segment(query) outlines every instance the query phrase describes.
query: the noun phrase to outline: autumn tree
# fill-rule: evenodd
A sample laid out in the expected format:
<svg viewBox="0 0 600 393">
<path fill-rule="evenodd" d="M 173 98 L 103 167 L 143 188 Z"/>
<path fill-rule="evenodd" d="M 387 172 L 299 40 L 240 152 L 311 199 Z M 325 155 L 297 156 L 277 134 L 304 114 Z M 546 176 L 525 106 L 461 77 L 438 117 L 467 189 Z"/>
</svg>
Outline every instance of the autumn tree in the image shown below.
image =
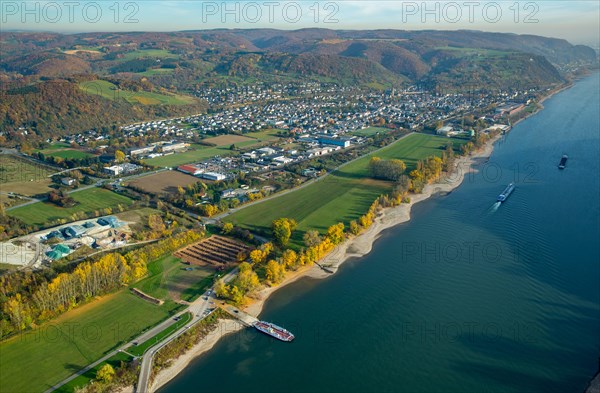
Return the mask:
<svg viewBox="0 0 600 393">
<path fill-rule="evenodd" d="M 97 380 L 103 383 L 110 383 L 113 379 L 115 375 L 115 371 L 111 365 L 107 363 L 99 369 L 96 375 L 96 380 Z"/>
<path fill-rule="evenodd" d="M 329 227 L 327 231 L 327 238 L 335 245 L 339 244 L 340 243 L 344 240 L 344 225 L 343 223 L 339 223 Z"/>
<path fill-rule="evenodd" d="M 239 272 L 237 277 L 235 281 L 235 287 L 236 285 L 243 294 L 244 294 L 257 288 L 260 284 L 258 276 L 252 269 L 251 265 L 245 262 L 244 262 L 239 265 Z"/>
<path fill-rule="evenodd" d="M 350 233 L 354 235 L 358 235 L 360 232 L 360 227 L 356 220 L 352 220 L 350 223 L 349 230 Z"/>
<path fill-rule="evenodd" d="M 297 224 L 295 220 L 286 218 L 280 218 L 272 221 L 272 227 L 273 235 L 277 244 L 283 247 L 287 245 L 294 229 L 296 228 Z"/>
<path fill-rule="evenodd" d="M 401 160 L 396 159 L 384 160 L 378 157 L 373 157 L 369 163 L 369 170 L 372 177 L 380 179 L 396 181 L 400 178 L 406 169 L 405 163 Z"/>
<path fill-rule="evenodd" d="M 321 238 L 318 231 L 314 230 L 309 230 L 304 234 L 303 239 L 304 243 L 306 247 L 311 247 L 321 242 Z"/>
<path fill-rule="evenodd" d="M 114 156 L 115 160 L 117 163 L 121 163 L 125 161 L 126 156 L 125 153 L 120 150 L 116 150 Z"/>
<path fill-rule="evenodd" d="M 221 231 L 222 234 L 228 234 L 232 231 L 234 227 L 232 223 L 231 222 L 228 222 L 224 223 L 222 228 Z"/>
<path fill-rule="evenodd" d="M 267 280 L 274 284 L 279 283 L 283 278 L 285 274 L 285 268 L 276 261 L 274 260 L 269 260 L 266 267 L 266 276 Z"/>
<path fill-rule="evenodd" d="M 290 249 L 286 249 L 282 254 L 281 259 L 282 264 L 287 268 L 293 268 L 297 267 L 298 256 L 296 252 L 295 251 Z"/>
<path fill-rule="evenodd" d="M 263 262 L 265 258 L 264 255 L 263 251 L 259 249 L 256 249 L 251 251 L 249 257 L 252 263 L 255 264 L 255 265 Z"/>
<path fill-rule="evenodd" d="M 156 214 L 152 214 L 148 216 L 148 225 L 152 230 L 156 232 L 160 232 L 165 231 L 166 227 L 160 215 Z"/>
<path fill-rule="evenodd" d="M 230 290 L 229 299 L 235 304 L 240 304 L 243 302 L 244 296 L 243 292 L 235 285 L 233 285 Z"/>
<path fill-rule="evenodd" d="M 215 288 L 215 293 L 218 297 L 222 299 L 226 299 L 230 296 L 230 292 L 228 286 L 225 284 L 223 280 L 219 280 L 215 283 L 214 290 Z"/>
</svg>

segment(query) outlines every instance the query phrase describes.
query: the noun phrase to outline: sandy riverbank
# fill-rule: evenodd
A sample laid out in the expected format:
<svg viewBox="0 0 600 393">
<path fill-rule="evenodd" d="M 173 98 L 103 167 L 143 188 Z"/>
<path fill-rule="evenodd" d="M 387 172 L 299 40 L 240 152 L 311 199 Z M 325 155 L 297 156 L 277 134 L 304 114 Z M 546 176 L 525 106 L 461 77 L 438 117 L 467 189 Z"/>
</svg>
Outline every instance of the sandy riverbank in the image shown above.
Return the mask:
<svg viewBox="0 0 600 393">
<path fill-rule="evenodd" d="M 461 157 L 456 160 L 454 173 L 446 177 L 439 182 L 427 185 L 421 194 L 410 195 L 411 202 L 394 207 L 385 209 L 379 213 L 371 227 L 359 235 L 348 239 L 343 243 L 335 248 L 331 253 L 320 261 L 321 265 L 327 267 L 334 274 L 341 265 L 350 258 L 364 256 L 370 252 L 374 242 L 384 230 L 410 220 L 410 212 L 413 205 L 427 199 L 433 194 L 450 192 L 461 184 L 466 174 L 476 171 L 476 165 L 486 161 L 493 151 L 493 144 L 503 136 L 499 135 L 488 143 L 480 150 L 467 157 Z M 239 330 L 244 326 L 234 321 L 221 321 L 218 327 L 202 341 L 176 360 L 170 367 L 161 371 L 154 380 L 150 391 L 155 391 L 167 383 L 184 369 L 195 358 L 211 349 L 221 337 Z M 333 275 L 314 265 L 288 274 L 283 282 L 277 286 L 265 288 L 252 295 L 250 304 L 245 307 L 244 311 L 251 315 L 256 316 L 260 314 L 267 299 L 278 290 L 303 277 L 322 279 Z M 128 389 L 120 393 L 132 392 Z"/>
<path fill-rule="evenodd" d="M 217 326 L 205 337 L 184 354 L 172 362 L 169 367 L 160 371 L 154 379 L 149 391 L 155 391 L 166 384 L 188 366 L 191 361 L 213 348 L 216 343 L 223 337 L 240 330 L 245 327 L 236 320 L 226 319 L 220 319 Z M 131 392 L 134 390 L 124 390 L 119 393 Z"/>
<path fill-rule="evenodd" d="M 245 307 L 244 311 L 251 315 L 256 316 L 260 314 L 267 299 L 278 290 L 303 277 L 309 277 L 317 279 L 327 278 L 336 272 L 342 264 L 350 258 L 361 257 L 367 254 L 372 250 L 373 244 L 384 230 L 409 221 L 412 206 L 427 199 L 437 193 L 449 193 L 460 185 L 468 174 L 477 172 L 477 167 L 487 161 L 493 152 L 494 144 L 504 135 L 498 135 L 477 151 L 466 157 L 461 157 L 456 160 L 455 169 L 452 174 L 446 176 L 438 182 L 424 186 L 422 194 L 410 194 L 411 202 L 383 210 L 379 213 L 371 227 L 359 235 L 350 238 L 336 248 L 327 256 L 320 261 L 320 265 L 325 267 L 334 273 L 326 272 L 318 266 L 307 267 L 288 274 L 283 282 L 277 286 L 265 288 L 252 295 L 251 303 Z M 210 350 L 220 338 L 243 328 L 242 324 L 229 320 L 220 321 L 219 326 L 201 342 L 172 363 L 170 367 L 160 372 L 155 379 L 150 390 L 154 391 L 167 383 L 179 373 L 196 357 Z M 542 99 L 539 104 L 551 96 L 571 86 L 570 85 L 558 89 Z M 519 122 L 539 112 L 539 110 L 523 118 Z"/>
</svg>

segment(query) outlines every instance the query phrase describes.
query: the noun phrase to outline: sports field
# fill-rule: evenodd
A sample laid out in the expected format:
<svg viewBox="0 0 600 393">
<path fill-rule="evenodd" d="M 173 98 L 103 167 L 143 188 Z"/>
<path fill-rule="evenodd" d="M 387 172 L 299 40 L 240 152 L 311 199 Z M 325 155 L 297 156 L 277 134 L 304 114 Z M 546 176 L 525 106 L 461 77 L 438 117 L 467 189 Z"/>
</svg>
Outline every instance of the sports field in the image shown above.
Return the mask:
<svg viewBox="0 0 600 393">
<path fill-rule="evenodd" d="M 368 175 L 368 163 L 372 155 L 387 159 L 394 158 L 405 160 L 408 172 L 413 169 L 418 161 L 432 155 L 440 155 L 445 147 L 451 141 L 447 138 L 423 134 L 412 134 L 385 148 L 350 163 L 330 175 L 296 191 L 242 209 L 223 219 L 249 229 L 268 231 L 273 220 L 282 217 L 294 218 L 299 224 L 292 239 L 297 246 L 301 245 L 304 232 L 313 228 L 323 232 L 330 226 L 338 222 L 348 223 L 365 213 L 374 200 L 380 195 L 389 192 L 393 186 L 392 182 L 372 180 Z M 455 147 L 463 142 L 460 140 L 451 139 Z"/>
<path fill-rule="evenodd" d="M 166 303 L 162 306 L 156 306 L 131 294 L 125 289 L 115 294 L 106 296 L 67 313 L 53 321 L 34 330 L 0 343 L 0 392 L 41 392 L 75 372 L 93 362 L 112 349 L 134 337 L 147 328 L 154 325 L 167 318 L 176 305 L 172 303 Z M 30 378 L 25 370 L 30 370 Z"/>
<path fill-rule="evenodd" d="M 47 202 L 39 202 L 11 210 L 8 214 L 20 219 L 29 225 L 45 225 L 54 220 L 64 218 L 68 219 L 74 213 L 82 211 L 87 213 L 106 208 L 113 208 L 120 204 L 124 206 L 132 205 L 133 201 L 129 198 L 105 189 L 95 187 L 70 194 L 78 203 L 76 206 L 68 208 L 62 208 Z"/>
<path fill-rule="evenodd" d="M 72 148 L 69 144 L 62 142 L 52 143 L 49 147 L 41 150 L 36 150 L 36 152 L 40 152 L 47 156 L 59 157 L 66 159 L 72 158 L 73 159 L 78 159 L 90 157 L 94 155 L 83 151 Z"/>
</svg>

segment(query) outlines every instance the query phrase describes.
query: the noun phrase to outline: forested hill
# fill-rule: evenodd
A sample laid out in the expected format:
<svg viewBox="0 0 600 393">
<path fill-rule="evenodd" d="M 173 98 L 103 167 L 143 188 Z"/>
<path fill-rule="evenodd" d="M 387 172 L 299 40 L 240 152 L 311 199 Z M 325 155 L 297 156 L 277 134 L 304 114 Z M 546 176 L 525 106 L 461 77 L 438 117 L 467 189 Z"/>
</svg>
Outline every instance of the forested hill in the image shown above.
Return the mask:
<svg viewBox="0 0 600 393">
<path fill-rule="evenodd" d="M 597 62 L 597 54 L 589 47 L 573 45 L 564 40 L 536 36 L 466 31 L 413 31 L 383 30 L 361 31 L 310 29 L 291 31 L 257 29 L 253 30 L 218 30 L 163 33 L 91 33 L 68 35 L 49 33 L 25 33 L 3 32 L 0 43 L 0 129 L 9 140 L 19 139 L 23 128 L 42 138 L 94 128 L 114 127 L 125 122 L 206 111 L 206 104 L 194 98 L 195 94 L 207 87 L 219 87 L 260 82 L 321 81 L 378 89 L 416 82 L 446 85 L 482 84 L 486 89 L 504 89 L 514 87 L 542 87 L 555 85 L 563 81 L 564 75 L 558 71 Z"/>
</svg>

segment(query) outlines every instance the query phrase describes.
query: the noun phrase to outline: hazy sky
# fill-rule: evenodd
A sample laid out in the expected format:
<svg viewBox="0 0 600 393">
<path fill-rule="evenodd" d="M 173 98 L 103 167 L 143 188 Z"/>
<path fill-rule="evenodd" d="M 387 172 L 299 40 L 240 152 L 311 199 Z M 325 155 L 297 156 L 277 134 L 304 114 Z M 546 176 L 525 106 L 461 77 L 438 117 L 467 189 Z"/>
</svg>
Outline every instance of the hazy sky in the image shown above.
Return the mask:
<svg viewBox="0 0 600 393">
<path fill-rule="evenodd" d="M 337 29 L 439 29 L 443 30 L 466 29 L 534 34 L 568 39 L 571 43 L 583 43 L 598 47 L 600 39 L 600 1 L 557 1 L 553 0 L 535 1 L 368 1 L 337 0 L 279 1 L 263 0 L 251 1 L 141 0 L 78 1 L 74 0 L 54 1 L 20 1 L 0 0 L 0 17 L 3 30 L 40 30 L 66 32 L 105 31 L 168 31 L 222 28 L 263 28 L 296 29 L 310 27 Z"/>
</svg>

